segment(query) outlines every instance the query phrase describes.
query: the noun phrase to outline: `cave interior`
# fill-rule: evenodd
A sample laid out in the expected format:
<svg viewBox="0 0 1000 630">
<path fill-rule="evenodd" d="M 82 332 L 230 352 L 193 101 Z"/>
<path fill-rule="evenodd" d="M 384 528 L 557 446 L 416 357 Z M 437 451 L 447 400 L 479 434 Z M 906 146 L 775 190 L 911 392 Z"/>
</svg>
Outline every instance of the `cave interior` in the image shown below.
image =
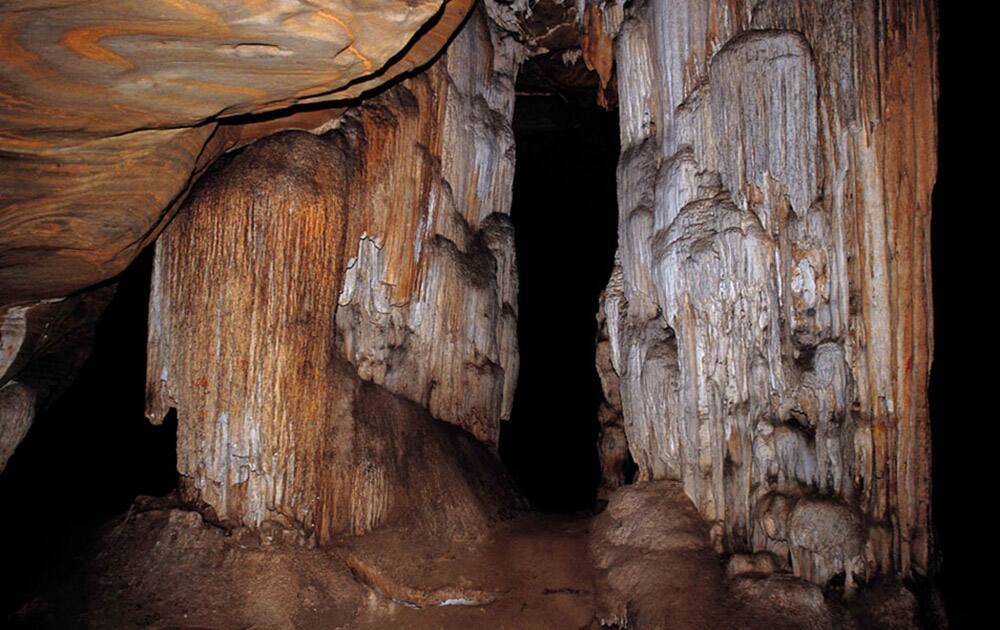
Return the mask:
<svg viewBox="0 0 1000 630">
<path fill-rule="evenodd" d="M 171 18 L 131 1 L 109 10 L 107 31 L 88 34 L 87 4 L 0 10 L 19 35 L 0 42 L 0 143 L 0 537 L 4 542 L 0 626 L 15 628 L 960 628 L 969 625 L 961 429 L 945 420 L 964 386 L 959 347 L 961 226 L 944 208 L 955 204 L 950 14 L 936 3 L 737 3 L 583 1 L 330 3 L 326 10 L 292 0 L 297 12 L 231 7 L 219 2 L 170 3 Z M 71 78 L 66 99 L 54 99 L 50 75 L 25 72 L 34 63 Z M 315 52 L 332 39 L 340 44 L 333 61 Z"/>
</svg>

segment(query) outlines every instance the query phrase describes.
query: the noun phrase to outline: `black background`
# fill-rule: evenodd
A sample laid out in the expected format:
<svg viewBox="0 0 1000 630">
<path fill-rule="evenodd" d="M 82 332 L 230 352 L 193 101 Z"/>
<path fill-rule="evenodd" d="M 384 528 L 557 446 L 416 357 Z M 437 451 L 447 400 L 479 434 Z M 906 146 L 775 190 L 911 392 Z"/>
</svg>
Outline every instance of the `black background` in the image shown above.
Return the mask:
<svg viewBox="0 0 1000 630">
<path fill-rule="evenodd" d="M 86 590 L 77 567 L 84 560 L 100 526 L 109 518 L 128 509 L 137 494 L 164 495 L 176 486 L 176 422 L 172 417 L 161 426 L 153 426 L 144 418 L 146 323 L 152 248 L 148 249 L 117 279 L 120 287 L 98 323 L 94 350 L 68 391 L 48 407 L 40 410 L 28 434 L 16 450 L 0 479 L 0 536 L 3 567 L 0 571 L 0 616 L 20 606 L 26 598 L 41 591 L 64 586 L 67 580 L 81 581 L 77 588 L 63 590 L 85 596 Z M 79 557 L 78 562 L 66 563 L 70 557 Z"/>
<path fill-rule="evenodd" d="M 968 31 L 968 16 L 960 13 L 961 3 L 939 2 L 939 29 L 938 173 L 932 200 L 932 265 L 935 344 L 929 391 L 932 440 L 932 506 L 938 579 L 953 628 L 973 627 L 973 602 L 978 601 L 970 591 L 977 572 L 983 570 L 982 546 L 992 546 L 974 524 L 975 520 L 994 510 L 990 488 L 997 474 L 983 465 L 983 457 L 997 458 L 980 452 L 989 445 L 980 439 L 982 429 L 974 419 L 997 415 L 986 406 L 974 411 L 970 397 L 978 391 L 971 380 L 984 341 L 974 315 L 975 294 L 963 280 L 977 267 L 973 261 L 976 218 L 970 222 L 969 211 L 981 202 L 970 203 L 966 196 L 976 196 L 975 187 L 968 186 L 968 162 L 986 158 L 976 149 L 969 150 L 984 131 L 970 107 L 974 99 L 962 97 L 976 90 L 979 78 L 972 82 L 961 73 L 977 69 L 962 65 L 980 57 L 966 49 L 974 35 Z M 996 158 L 988 158 L 990 168 Z"/>
</svg>

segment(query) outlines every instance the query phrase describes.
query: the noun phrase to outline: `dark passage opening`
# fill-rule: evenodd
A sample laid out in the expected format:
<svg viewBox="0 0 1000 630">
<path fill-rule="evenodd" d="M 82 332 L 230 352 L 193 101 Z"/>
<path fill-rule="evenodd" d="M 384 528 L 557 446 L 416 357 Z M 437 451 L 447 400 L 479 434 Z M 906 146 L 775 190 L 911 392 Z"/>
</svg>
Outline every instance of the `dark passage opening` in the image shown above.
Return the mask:
<svg viewBox="0 0 1000 630">
<path fill-rule="evenodd" d="M 573 511 L 593 508 L 600 478 L 597 411 L 603 396 L 595 366 L 596 314 L 600 297 L 612 270 L 617 241 L 616 168 L 619 150 L 618 115 L 597 106 L 595 89 L 550 88 L 529 61 L 519 80 L 514 122 L 517 155 L 512 210 L 519 277 L 518 334 L 520 350 L 520 373 L 510 421 L 502 424 L 499 453 L 533 507 L 544 510 Z"/>
<path fill-rule="evenodd" d="M 977 354 L 982 346 L 982 328 L 970 323 L 971 282 L 961 280 L 975 264 L 975 251 L 990 251 L 978 248 L 966 217 L 955 209 L 975 206 L 979 201 L 979 192 L 965 183 L 969 180 L 967 139 L 977 136 L 979 120 L 968 115 L 968 102 L 973 102 L 975 85 L 964 62 L 974 51 L 961 49 L 970 40 L 961 30 L 961 4 L 941 2 L 938 8 L 939 29 L 938 60 L 940 94 L 938 102 L 938 172 L 932 198 L 931 252 L 934 317 L 934 346 L 929 388 L 932 470 L 932 519 L 937 567 L 936 585 L 941 589 L 951 628 L 977 628 L 977 604 L 981 601 L 976 590 L 968 587 L 970 577 L 981 571 L 983 539 L 970 533 L 969 518 L 994 477 L 992 441 L 970 440 L 970 424 L 963 419 L 979 417 L 984 408 L 979 396 L 970 396 L 969 391 L 980 391 L 979 378 L 988 373 L 976 369 L 983 359 Z M 982 444 L 983 454 L 973 451 Z"/>
<path fill-rule="evenodd" d="M 120 277 L 86 297 L 83 308 L 100 309 L 112 283 L 118 286 L 93 330 L 93 319 L 59 334 L 49 355 L 36 356 L 17 379 L 34 384 L 52 382 L 53 389 L 38 411 L 29 432 L 14 453 L 0 479 L 0 505 L 4 506 L 0 526 L 0 540 L 4 541 L 0 589 L 0 626 L 6 615 L 26 605 L 29 618 L 46 628 L 46 610 L 33 611 L 30 596 L 53 591 L 68 597 L 86 598 L 85 569 L 89 548 L 108 519 L 127 510 L 137 495 L 167 495 L 176 485 L 176 421 L 172 416 L 161 426 L 152 426 L 144 417 L 146 330 L 152 248 L 148 248 Z M 92 350 L 81 366 L 68 365 L 76 352 L 83 356 L 91 346 Z"/>
</svg>

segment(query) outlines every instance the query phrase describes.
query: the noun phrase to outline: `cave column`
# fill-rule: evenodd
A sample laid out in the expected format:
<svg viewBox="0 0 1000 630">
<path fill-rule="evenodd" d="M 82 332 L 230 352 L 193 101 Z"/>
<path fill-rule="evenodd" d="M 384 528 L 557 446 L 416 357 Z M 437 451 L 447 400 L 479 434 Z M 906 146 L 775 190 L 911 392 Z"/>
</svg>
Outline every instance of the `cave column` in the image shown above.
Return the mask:
<svg viewBox="0 0 1000 630">
<path fill-rule="evenodd" d="M 613 37 L 622 133 L 619 185 L 621 283 L 610 288 L 606 308 L 614 367 L 619 377 L 626 435 L 642 479 L 679 478 L 711 528 L 719 549 L 775 551 L 798 575 L 823 583 L 833 574 L 928 571 L 930 488 L 927 386 L 931 333 L 929 209 L 935 170 L 935 10 L 929 2 L 702 2 L 698 0 L 652 0 L 646 3 L 601 2 L 600 36 Z"/>
<path fill-rule="evenodd" d="M 503 496 L 502 476 L 468 441 L 495 447 L 501 418 L 508 413 L 517 367 L 513 238 L 508 218 L 513 167 L 511 124 L 514 62 L 495 37 L 482 11 L 476 11 L 451 46 L 451 51 L 428 69 L 343 114 L 333 130 L 321 134 L 290 132 L 267 138 L 227 158 L 200 181 L 185 206 L 157 242 L 150 302 L 146 415 L 157 423 L 173 408 L 178 418 L 178 466 L 184 498 L 222 525 L 255 528 L 270 522 L 322 542 L 337 534 L 366 532 L 405 514 L 406 501 L 424 504 L 424 524 L 471 531 L 490 517 L 487 496 Z M 486 481 L 452 470 L 461 460 L 475 457 Z M 439 428 L 437 420 L 457 426 L 452 432 Z"/>
</svg>

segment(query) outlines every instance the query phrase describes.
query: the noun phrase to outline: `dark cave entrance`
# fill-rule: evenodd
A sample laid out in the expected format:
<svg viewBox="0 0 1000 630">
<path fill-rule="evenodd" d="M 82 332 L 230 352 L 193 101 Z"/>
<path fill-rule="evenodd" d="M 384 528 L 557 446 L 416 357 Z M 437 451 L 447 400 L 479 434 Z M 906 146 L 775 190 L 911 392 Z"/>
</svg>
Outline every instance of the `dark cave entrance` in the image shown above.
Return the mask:
<svg viewBox="0 0 1000 630">
<path fill-rule="evenodd" d="M 513 125 L 517 151 L 511 216 L 514 227 L 519 280 L 518 329 L 520 372 L 510 420 L 501 424 L 500 453 L 513 477 L 535 509 L 558 511 L 593 509 L 600 478 L 597 411 L 603 397 L 595 363 L 598 303 L 613 268 L 617 239 L 616 169 L 619 151 L 618 113 L 597 106 L 596 76 L 589 72 L 567 84 L 567 71 L 542 59 L 526 63 L 519 78 Z"/>
<path fill-rule="evenodd" d="M 931 424 L 931 508 L 937 576 L 936 583 L 941 590 L 951 626 L 955 628 L 973 627 L 977 599 L 973 589 L 966 588 L 965 581 L 978 570 L 982 544 L 977 536 L 969 535 L 969 507 L 978 503 L 978 486 L 970 481 L 992 473 L 975 469 L 971 462 L 989 460 L 971 456 L 968 424 L 954 420 L 981 414 L 978 398 L 968 395 L 973 373 L 965 366 L 976 365 L 963 356 L 967 349 L 980 346 L 978 327 L 969 325 L 969 284 L 958 281 L 969 264 L 970 239 L 968 225 L 954 209 L 974 204 L 972 189 L 964 185 L 965 145 L 959 138 L 972 136 L 961 128 L 961 120 L 968 119 L 965 103 L 972 95 L 963 95 L 955 89 L 971 86 L 956 70 L 963 59 L 957 26 L 961 5 L 941 2 L 938 8 L 940 35 L 938 50 L 939 83 L 937 176 L 932 198 L 931 233 L 931 263 L 934 316 L 934 336 L 933 359 L 928 389 Z"/>
<path fill-rule="evenodd" d="M 113 284 L 118 286 L 93 330 L 91 322 L 60 332 L 49 355 L 40 352 L 17 378 L 53 382 L 50 396 L 40 405 L 30 431 L 15 451 L 0 479 L 0 504 L 10 509 L 0 521 L 0 538 L 8 542 L 5 548 L 0 617 L 18 608 L 32 595 L 49 590 L 86 597 L 85 585 L 71 586 L 86 576 L 65 559 L 90 557 L 91 546 L 112 517 L 127 511 L 138 495 L 162 496 L 176 488 L 176 418 L 173 412 L 161 426 L 152 426 L 144 416 L 147 315 L 153 248 L 147 248 L 124 273 L 90 295 L 100 294 Z M 75 351 L 78 336 L 82 350 L 92 346 L 90 354 L 77 369 L 66 365 L 66 342 Z"/>
</svg>

